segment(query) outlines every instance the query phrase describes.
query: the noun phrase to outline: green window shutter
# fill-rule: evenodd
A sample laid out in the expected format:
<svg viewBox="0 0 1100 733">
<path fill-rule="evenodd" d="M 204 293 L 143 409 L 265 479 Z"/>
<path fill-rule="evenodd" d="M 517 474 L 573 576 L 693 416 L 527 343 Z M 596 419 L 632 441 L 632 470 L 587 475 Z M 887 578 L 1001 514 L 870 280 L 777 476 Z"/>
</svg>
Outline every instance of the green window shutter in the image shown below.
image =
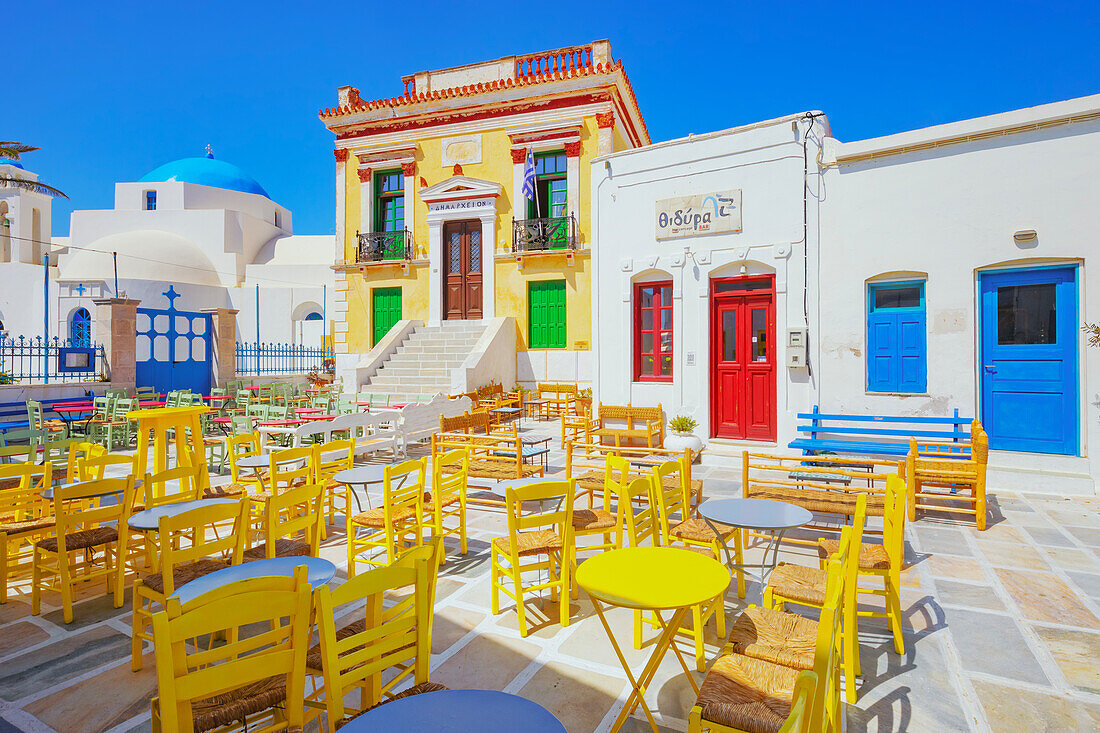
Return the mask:
<svg viewBox="0 0 1100 733">
<path fill-rule="evenodd" d="M 566 344 L 566 303 L 565 280 L 557 281 L 539 281 L 529 283 L 529 348 L 564 348 Z"/>
<path fill-rule="evenodd" d="M 400 287 L 372 289 L 372 345 L 376 345 L 402 317 L 402 299 Z"/>
</svg>

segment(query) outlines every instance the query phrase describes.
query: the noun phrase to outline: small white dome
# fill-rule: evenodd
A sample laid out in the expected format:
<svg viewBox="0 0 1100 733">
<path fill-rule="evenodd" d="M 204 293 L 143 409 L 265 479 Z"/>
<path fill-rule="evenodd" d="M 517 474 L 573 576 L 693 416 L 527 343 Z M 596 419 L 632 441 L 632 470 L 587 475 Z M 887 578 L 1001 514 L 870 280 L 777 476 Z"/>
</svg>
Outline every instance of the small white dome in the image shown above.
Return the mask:
<svg viewBox="0 0 1100 733">
<path fill-rule="evenodd" d="M 139 230 L 105 236 L 87 245 L 91 249 L 74 249 L 62 260 L 58 277 L 62 280 L 102 280 L 110 282 L 114 277 L 114 265 L 111 253 L 118 252 L 118 276 L 120 280 L 137 280 L 185 283 L 210 286 L 222 286 L 221 281 L 210 259 L 195 242 L 179 235 L 159 230 Z"/>
</svg>

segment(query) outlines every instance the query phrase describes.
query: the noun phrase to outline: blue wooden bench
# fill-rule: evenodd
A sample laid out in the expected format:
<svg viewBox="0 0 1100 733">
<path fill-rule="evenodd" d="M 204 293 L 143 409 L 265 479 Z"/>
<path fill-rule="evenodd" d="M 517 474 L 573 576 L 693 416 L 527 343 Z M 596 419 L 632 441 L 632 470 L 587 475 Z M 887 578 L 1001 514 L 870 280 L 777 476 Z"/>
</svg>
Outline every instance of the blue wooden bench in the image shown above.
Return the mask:
<svg viewBox="0 0 1100 733">
<path fill-rule="evenodd" d="M 807 455 L 826 453 L 885 456 L 906 456 L 910 450 L 909 437 L 917 438 L 921 442 L 969 442 L 972 418 L 960 417 L 956 408 L 952 417 L 898 416 L 882 416 L 821 413 L 815 404 L 812 413 L 797 413 L 798 424 L 795 430 L 801 435 L 788 444 L 789 448 L 801 450 Z"/>
</svg>

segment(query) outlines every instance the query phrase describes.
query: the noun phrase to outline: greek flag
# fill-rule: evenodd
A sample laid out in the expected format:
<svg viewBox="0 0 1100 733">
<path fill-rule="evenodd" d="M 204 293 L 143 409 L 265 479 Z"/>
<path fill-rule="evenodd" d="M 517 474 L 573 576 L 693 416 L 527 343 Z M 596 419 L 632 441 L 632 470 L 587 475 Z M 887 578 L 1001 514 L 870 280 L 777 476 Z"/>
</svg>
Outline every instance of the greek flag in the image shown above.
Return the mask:
<svg viewBox="0 0 1100 733">
<path fill-rule="evenodd" d="M 524 179 L 522 191 L 525 198 L 531 200 L 535 200 L 535 166 L 532 149 L 528 148 L 525 162 L 524 175 Z"/>
</svg>

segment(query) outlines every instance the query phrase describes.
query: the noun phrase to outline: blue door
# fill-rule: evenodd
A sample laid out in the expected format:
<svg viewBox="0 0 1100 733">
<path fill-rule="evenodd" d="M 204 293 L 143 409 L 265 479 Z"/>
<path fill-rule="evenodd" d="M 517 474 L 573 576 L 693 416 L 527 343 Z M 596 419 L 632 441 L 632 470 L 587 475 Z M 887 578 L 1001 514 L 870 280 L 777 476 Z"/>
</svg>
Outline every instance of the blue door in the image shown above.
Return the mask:
<svg viewBox="0 0 1100 733">
<path fill-rule="evenodd" d="M 1020 270 L 986 274 L 981 277 L 981 353 L 982 423 L 989 435 L 991 449 L 1074 455 L 1078 454 L 1077 298 L 1076 267 Z"/>
<path fill-rule="evenodd" d="M 137 307 L 136 372 L 136 386 L 151 386 L 160 393 L 187 388 L 196 393 L 209 394 L 212 378 L 211 316 L 205 313 L 176 310 L 174 302 L 178 295 L 171 286 L 164 294 L 169 300 L 169 308 L 162 310 Z"/>
</svg>

